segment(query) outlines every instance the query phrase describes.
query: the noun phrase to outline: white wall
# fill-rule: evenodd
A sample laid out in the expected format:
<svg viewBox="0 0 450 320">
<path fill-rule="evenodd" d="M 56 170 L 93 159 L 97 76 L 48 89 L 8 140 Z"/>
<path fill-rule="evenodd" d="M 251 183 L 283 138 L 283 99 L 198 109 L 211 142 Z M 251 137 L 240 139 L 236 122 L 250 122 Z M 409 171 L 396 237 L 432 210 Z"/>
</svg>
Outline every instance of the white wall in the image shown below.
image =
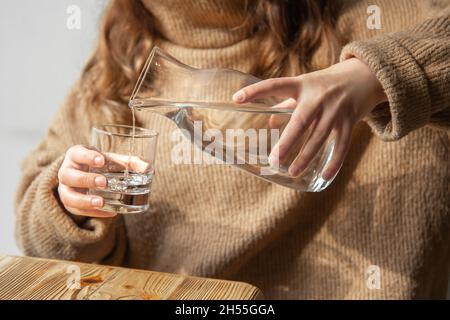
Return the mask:
<svg viewBox="0 0 450 320">
<path fill-rule="evenodd" d="M 44 134 L 50 119 L 62 102 L 68 90 L 78 76 L 95 43 L 101 13 L 106 0 L 2 0 L 0 14 L 0 144 L 1 148 L 0 167 L 2 171 L 0 182 L 0 253 L 20 255 L 14 240 L 14 212 L 13 203 L 14 195 L 20 176 L 20 162 L 36 145 Z M 81 26 L 80 30 L 69 30 L 66 23 L 69 15 L 66 11 L 71 4 L 80 7 Z"/>
</svg>

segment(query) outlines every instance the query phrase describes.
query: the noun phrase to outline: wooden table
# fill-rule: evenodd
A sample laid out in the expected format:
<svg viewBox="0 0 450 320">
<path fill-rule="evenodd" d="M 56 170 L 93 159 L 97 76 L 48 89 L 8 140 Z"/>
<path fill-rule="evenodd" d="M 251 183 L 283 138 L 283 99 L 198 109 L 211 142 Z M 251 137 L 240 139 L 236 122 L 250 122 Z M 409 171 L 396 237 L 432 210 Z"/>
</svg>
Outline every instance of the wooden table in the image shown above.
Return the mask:
<svg viewBox="0 0 450 320">
<path fill-rule="evenodd" d="M 163 299 L 238 299 L 245 300 L 262 299 L 262 294 L 259 289 L 246 283 L 186 276 L 148 271 L 81 263 L 35 258 L 0 255 L 0 299 L 42 299 L 47 300 L 62 299 L 66 300 L 93 299 L 105 299 L 109 300 L 124 299 L 152 300 Z"/>
</svg>

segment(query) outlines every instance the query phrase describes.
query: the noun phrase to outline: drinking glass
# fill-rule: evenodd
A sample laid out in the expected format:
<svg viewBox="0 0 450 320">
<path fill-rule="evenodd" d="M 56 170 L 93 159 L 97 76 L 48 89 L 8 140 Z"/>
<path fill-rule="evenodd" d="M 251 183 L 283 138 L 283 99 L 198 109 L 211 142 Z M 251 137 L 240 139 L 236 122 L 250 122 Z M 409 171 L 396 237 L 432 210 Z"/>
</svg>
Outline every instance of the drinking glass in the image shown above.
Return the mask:
<svg viewBox="0 0 450 320">
<path fill-rule="evenodd" d="M 90 172 L 94 172 L 105 176 L 107 180 L 107 188 L 101 188 L 89 189 L 88 193 L 92 195 L 97 195 L 104 198 L 104 206 L 99 210 L 124 214 L 145 212 L 149 207 L 149 198 L 154 172 L 154 167 L 158 134 L 155 130 L 136 127 L 133 132 L 133 126 L 121 125 L 103 125 L 92 128 L 92 147 L 104 155 L 105 159 L 105 165 L 100 168 L 90 168 Z"/>
</svg>

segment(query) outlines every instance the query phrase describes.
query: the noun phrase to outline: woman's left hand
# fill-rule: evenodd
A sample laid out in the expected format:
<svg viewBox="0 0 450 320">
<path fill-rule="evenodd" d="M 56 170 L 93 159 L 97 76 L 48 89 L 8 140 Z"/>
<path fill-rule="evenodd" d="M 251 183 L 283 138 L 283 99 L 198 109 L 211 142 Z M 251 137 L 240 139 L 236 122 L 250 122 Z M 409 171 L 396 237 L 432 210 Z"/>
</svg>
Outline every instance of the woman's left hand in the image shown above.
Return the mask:
<svg viewBox="0 0 450 320">
<path fill-rule="evenodd" d="M 288 99 L 274 107 L 296 107 L 278 142 L 271 152 L 269 159 L 271 165 L 276 166 L 287 156 L 289 150 L 307 129 L 312 126 L 312 134 L 292 163 L 289 168 L 289 175 L 296 176 L 305 169 L 327 139 L 329 135 L 333 133 L 336 139 L 335 151 L 332 158 L 322 176 L 326 180 L 332 179 L 340 169 L 350 146 L 352 131 L 356 124 L 373 110 L 375 106 L 388 100 L 380 83 L 370 69 L 360 60 L 353 58 L 322 70 L 295 77 L 275 78 L 262 81 L 244 88 L 234 94 L 233 99 L 236 103 L 245 103 L 257 99 L 275 97 Z"/>
</svg>

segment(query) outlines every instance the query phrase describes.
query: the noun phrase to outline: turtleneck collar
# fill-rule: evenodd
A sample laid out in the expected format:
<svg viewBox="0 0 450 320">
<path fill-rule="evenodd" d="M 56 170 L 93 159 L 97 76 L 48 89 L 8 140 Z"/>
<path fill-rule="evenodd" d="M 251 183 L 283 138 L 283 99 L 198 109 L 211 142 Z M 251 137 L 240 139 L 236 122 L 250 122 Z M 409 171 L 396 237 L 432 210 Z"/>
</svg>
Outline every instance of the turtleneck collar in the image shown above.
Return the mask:
<svg viewBox="0 0 450 320">
<path fill-rule="evenodd" d="M 245 23 L 246 19 L 246 6 L 250 6 L 255 4 L 255 0 L 197 0 L 193 1 L 185 0 L 142 0 L 145 6 L 151 13 L 155 19 L 156 28 L 163 38 L 177 45 L 186 47 L 199 48 L 218 48 L 231 45 L 247 38 L 251 35 L 252 28 L 249 23 Z"/>
</svg>

